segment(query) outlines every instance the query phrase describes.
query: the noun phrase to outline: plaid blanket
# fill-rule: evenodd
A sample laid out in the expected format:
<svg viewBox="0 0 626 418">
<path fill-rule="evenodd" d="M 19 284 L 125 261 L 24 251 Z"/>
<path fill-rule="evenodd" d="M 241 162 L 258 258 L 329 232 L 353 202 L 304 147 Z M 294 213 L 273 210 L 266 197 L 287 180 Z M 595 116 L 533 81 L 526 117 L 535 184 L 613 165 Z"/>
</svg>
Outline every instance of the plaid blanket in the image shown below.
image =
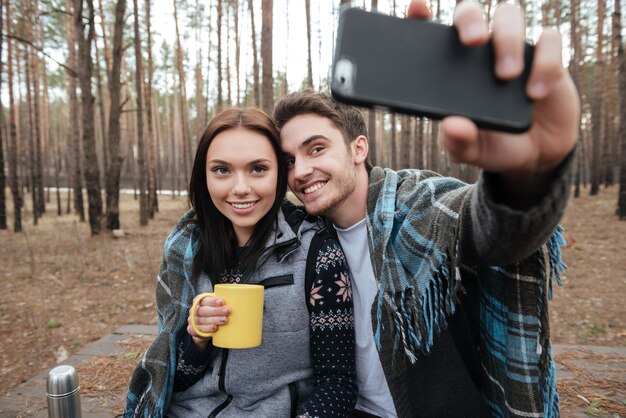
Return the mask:
<svg viewBox="0 0 626 418">
<path fill-rule="evenodd" d="M 176 367 L 177 334 L 186 326 L 187 314 L 193 300 L 195 285 L 192 273 L 194 256 L 199 248 L 199 239 L 194 231 L 198 224 L 188 222 L 196 218 L 194 209 L 188 211 L 178 223 L 166 240 L 164 250 L 164 256 L 157 279 L 156 296 L 158 324 L 158 335 L 136 368 L 130 383 L 123 417 L 163 417 L 172 392 Z"/>
<path fill-rule="evenodd" d="M 468 200 L 474 187 L 452 178 L 441 177 L 429 171 L 406 170 L 397 171 L 375 168 L 370 175 L 367 216 L 369 245 L 374 272 L 379 281 L 379 293 L 375 302 L 374 335 L 379 350 L 390 349 L 381 345 L 381 335 L 390 329 L 393 342 L 393 364 L 407 360 L 413 363 L 431 351 L 435 337 L 447 327 L 447 320 L 456 310 L 458 292 L 463 291 L 460 271 L 472 270 L 477 276 L 480 289 L 480 354 L 483 370 L 481 394 L 494 416 L 551 417 L 559 415 L 558 396 L 556 389 L 555 370 L 550 349 L 547 301 L 545 253 L 541 249 L 522 261 L 510 266 L 461 266 L 458 254 L 463 207 Z M 565 243 L 558 227 L 547 244 L 551 276 L 560 281 L 558 270 L 565 267 L 560 260 L 560 245 Z"/>
</svg>

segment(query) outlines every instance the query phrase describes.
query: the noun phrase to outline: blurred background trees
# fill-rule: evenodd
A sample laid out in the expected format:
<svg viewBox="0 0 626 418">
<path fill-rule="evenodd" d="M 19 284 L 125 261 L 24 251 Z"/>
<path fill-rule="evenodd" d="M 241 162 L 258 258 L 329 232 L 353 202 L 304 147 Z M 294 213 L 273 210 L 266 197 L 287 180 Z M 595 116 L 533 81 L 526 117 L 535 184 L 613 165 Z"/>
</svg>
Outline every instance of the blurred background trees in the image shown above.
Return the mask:
<svg viewBox="0 0 626 418">
<path fill-rule="evenodd" d="M 196 144 L 208 120 L 218 111 L 229 106 L 258 106 L 271 113 L 275 101 L 289 92 L 305 88 L 327 91 L 338 11 L 345 3 L 403 17 L 408 0 L 321 1 L 253 0 L 53 0 L 0 0 L 0 229 L 21 230 L 22 222 L 36 222 L 42 216 L 73 214 L 81 221 L 89 221 L 92 233 L 119 228 L 119 193 L 134 193 L 137 199 L 137 221 L 145 226 L 158 210 L 158 200 L 185 192 Z M 563 58 L 579 90 L 583 108 L 580 130 L 574 195 L 596 194 L 601 187 L 616 186 L 616 214 L 626 220 L 626 65 L 624 61 L 620 0 L 519 1 L 526 13 L 528 40 L 535 40 L 542 26 L 556 26 L 563 36 Z M 416 167 L 434 170 L 474 182 L 478 170 L 449 162 L 438 142 L 438 121 L 363 109 L 369 126 L 370 158 L 374 164 L 397 168 Z M 455 1 L 432 0 L 434 19 L 450 23 Z M 487 15 L 494 13 L 495 1 L 482 0 Z"/>
</svg>

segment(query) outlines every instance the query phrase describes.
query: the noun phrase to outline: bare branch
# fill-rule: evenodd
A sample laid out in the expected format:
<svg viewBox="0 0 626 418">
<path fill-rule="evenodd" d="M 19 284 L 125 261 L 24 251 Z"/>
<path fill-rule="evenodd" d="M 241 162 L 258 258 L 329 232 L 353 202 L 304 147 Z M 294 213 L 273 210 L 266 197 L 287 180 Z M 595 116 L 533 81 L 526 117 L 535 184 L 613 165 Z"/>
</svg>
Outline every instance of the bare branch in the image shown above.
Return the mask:
<svg viewBox="0 0 626 418">
<path fill-rule="evenodd" d="M 40 52 L 46 57 L 54 62 L 58 65 L 65 69 L 72 77 L 77 77 L 78 75 L 76 71 L 64 64 L 58 61 L 44 51 L 43 49 L 36 45 L 31 41 L 27 39 L 15 35 L 7 34 L 5 35 L 12 39 L 23 43 L 29 45 L 35 49 Z"/>
<path fill-rule="evenodd" d="M 120 105 L 120 108 L 122 112 L 124 111 L 123 108 L 126 103 L 130 100 L 130 98 L 128 95 Z"/>
</svg>

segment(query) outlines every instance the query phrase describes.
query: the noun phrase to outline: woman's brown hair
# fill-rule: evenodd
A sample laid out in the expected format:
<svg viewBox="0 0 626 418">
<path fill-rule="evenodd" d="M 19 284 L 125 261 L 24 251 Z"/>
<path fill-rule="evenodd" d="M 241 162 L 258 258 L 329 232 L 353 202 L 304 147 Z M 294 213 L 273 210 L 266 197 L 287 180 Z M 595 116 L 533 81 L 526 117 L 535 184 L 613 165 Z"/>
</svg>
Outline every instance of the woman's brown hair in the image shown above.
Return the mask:
<svg viewBox="0 0 626 418">
<path fill-rule="evenodd" d="M 271 117 L 261 110 L 254 108 L 231 108 L 221 112 L 210 121 L 199 141 L 192 170 L 188 193 L 191 205 L 195 209 L 200 235 L 201 247 L 194 261 L 194 274 L 205 271 L 213 283 L 228 269 L 235 269 L 243 273 L 254 266 L 275 224 L 287 187 L 287 168 L 280 148 L 278 131 Z M 222 132 L 236 128 L 244 128 L 258 133 L 266 137 L 272 146 L 278 162 L 278 171 L 276 200 L 269 211 L 257 224 L 250 240 L 242 250 L 237 258 L 233 250 L 236 243 L 235 235 L 231 221 L 216 208 L 209 194 L 206 181 L 206 158 L 209 147 L 215 137 Z"/>
</svg>

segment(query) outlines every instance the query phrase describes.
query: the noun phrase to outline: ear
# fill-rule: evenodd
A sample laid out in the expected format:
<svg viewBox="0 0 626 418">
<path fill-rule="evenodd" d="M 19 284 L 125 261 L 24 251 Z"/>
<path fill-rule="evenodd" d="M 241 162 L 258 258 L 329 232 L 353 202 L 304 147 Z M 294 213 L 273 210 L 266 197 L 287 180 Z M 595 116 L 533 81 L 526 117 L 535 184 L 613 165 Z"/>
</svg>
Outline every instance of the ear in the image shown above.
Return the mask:
<svg viewBox="0 0 626 418">
<path fill-rule="evenodd" d="M 351 142 L 351 148 L 353 156 L 353 160 L 356 165 L 364 163 L 367 157 L 369 149 L 367 137 L 360 135 Z"/>
</svg>

